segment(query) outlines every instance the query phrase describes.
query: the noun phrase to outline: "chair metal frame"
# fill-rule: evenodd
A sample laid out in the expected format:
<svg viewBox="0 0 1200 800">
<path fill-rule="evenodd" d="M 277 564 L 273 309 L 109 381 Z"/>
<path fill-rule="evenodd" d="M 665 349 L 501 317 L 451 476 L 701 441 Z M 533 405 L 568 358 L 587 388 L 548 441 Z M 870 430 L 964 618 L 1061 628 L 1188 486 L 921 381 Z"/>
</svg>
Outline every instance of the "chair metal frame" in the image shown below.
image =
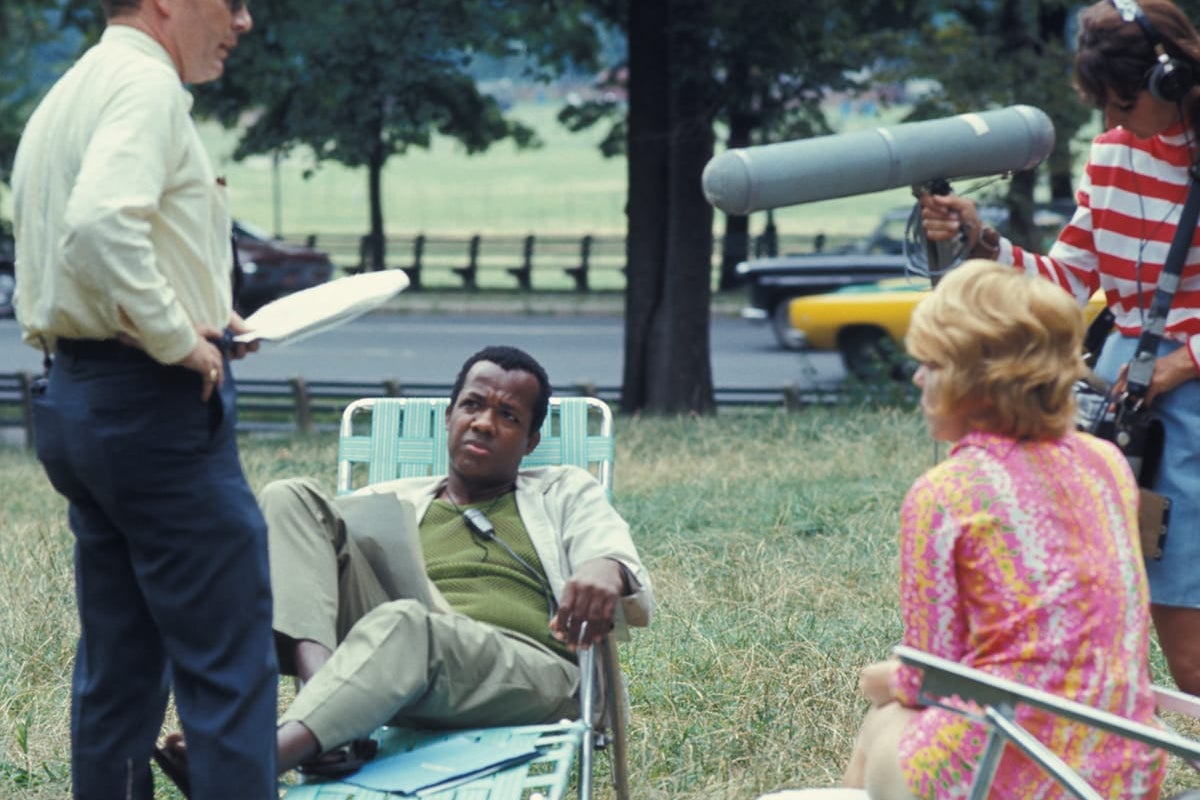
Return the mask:
<svg viewBox="0 0 1200 800">
<path fill-rule="evenodd" d="M 427 796 L 444 800 L 464 796 L 474 798 L 516 792 L 516 796 L 538 796 L 558 800 L 566 782 L 560 770 L 578 747 L 578 795 L 581 800 L 590 800 L 593 790 L 594 750 L 611 748 L 612 784 L 618 800 L 630 800 L 623 686 L 616 644 L 609 636 L 599 645 L 579 652 L 580 686 L 580 720 L 551 725 L 477 729 L 472 731 L 400 732 L 392 727 L 376 733 L 378 738 L 407 748 L 457 735 L 516 738 L 534 742 L 545 752 L 539 759 Z M 445 417 L 448 398 L 387 397 L 355 400 L 343 411 L 338 446 L 337 489 L 340 495 L 387 480 L 445 474 L 448 470 L 448 445 Z M 612 499 L 614 449 L 612 412 L 603 401 L 590 397 L 552 397 L 538 446 L 521 463 L 522 468 L 566 464 L 590 469 Z M 289 800 L 350 797 L 328 784 L 307 784 L 288 791 Z M 373 793 L 355 788 L 354 798 L 374 797 Z M 369 430 L 360 433 L 363 418 L 369 416 Z M 365 480 L 356 467 L 366 466 Z"/>
<path fill-rule="evenodd" d="M 922 669 L 921 701 L 988 725 L 988 739 L 968 796 L 969 800 L 987 799 L 1005 743 L 1011 744 L 1031 759 L 1073 796 L 1082 800 L 1104 800 L 1074 769 L 1014 721 L 1017 705 L 1025 705 L 1165 750 L 1186 760 L 1200 770 L 1200 743 L 1168 729 L 1156 728 L 1004 678 L 905 646 L 897 646 L 893 652 L 903 664 Z M 1200 698 L 1155 685 L 1154 691 L 1158 708 L 1200 718 Z M 975 702 L 982 709 L 979 714 L 943 701 L 953 697 Z"/>
</svg>

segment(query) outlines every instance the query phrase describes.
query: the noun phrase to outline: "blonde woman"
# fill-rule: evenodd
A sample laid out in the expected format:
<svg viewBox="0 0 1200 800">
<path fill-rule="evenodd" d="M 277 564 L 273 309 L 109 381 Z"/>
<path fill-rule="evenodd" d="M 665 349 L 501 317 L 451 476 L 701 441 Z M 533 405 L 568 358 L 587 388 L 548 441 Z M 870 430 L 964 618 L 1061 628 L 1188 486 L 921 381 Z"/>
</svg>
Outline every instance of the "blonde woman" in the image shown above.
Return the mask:
<svg viewBox="0 0 1200 800">
<path fill-rule="evenodd" d="M 900 540 L 901 604 L 905 645 L 1147 724 L 1155 712 L 1148 673 L 1149 597 L 1137 533 L 1137 487 L 1124 457 L 1112 444 L 1073 430 L 1073 382 L 1081 373 L 1082 316 L 1073 298 L 1054 284 L 988 261 L 971 261 L 950 273 L 914 311 L 905 347 L 920 364 L 914 379 L 931 435 L 952 445 L 946 458 L 915 481 L 902 504 Z M 964 797 L 987 739 L 985 728 L 949 711 L 919 706 L 920 672 L 891 659 L 864 668 L 859 685 L 870 706 L 845 776 L 846 787 L 865 787 L 871 799 Z M 1160 751 L 1023 707 L 1016 720 L 1071 765 L 1104 797 L 1152 800 L 1159 794 L 1165 766 Z M 1039 768 L 1009 747 L 1001 759 L 990 796 L 1010 799 L 1062 797 L 1064 792 Z"/>
</svg>

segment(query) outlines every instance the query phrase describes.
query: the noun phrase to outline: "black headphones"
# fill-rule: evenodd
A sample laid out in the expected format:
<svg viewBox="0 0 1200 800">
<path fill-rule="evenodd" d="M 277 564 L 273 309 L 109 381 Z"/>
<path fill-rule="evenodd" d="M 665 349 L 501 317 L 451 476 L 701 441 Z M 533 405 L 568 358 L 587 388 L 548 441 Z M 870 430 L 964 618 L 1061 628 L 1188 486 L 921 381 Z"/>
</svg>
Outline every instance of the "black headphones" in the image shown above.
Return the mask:
<svg viewBox="0 0 1200 800">
<path fill-rule="evenodd" d="M 1147 87 L 1153 97 L 1166 102 L 1177 103 L 1181 102 L 1195 85 L 1194 69 L 1190 63 L 1171 57 L 1166 51 L 1163 41 L 1136 0 L 1109 0 L 1124 22 L 1136 22 L 1142 30 L 1148 42 L 1156 54 L 1156 63 L 1152 68 L 1147 79 Z"/>
</svg>

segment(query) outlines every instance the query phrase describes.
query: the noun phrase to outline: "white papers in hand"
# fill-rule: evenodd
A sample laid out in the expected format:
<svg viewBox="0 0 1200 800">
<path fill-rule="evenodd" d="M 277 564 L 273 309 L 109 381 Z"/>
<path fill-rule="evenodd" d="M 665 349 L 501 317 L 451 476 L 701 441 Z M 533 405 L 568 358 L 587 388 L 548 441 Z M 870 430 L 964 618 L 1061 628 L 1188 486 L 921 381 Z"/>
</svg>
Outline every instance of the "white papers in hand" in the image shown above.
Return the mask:
<svg viewBox="0 0 1200 800">
<path fill-rule="evenodd" d="M 356 275 L 342 278 L 285 296 L 264 306 L 245 320 L 250 331 L 235 336 L 235 341 L 244 342 L 262 340 L 291 344 L 301 339 L 343 324 L 377 307 L 409 286 L 409 279 L 403 271 L 394 269 Z"/>
</svg>

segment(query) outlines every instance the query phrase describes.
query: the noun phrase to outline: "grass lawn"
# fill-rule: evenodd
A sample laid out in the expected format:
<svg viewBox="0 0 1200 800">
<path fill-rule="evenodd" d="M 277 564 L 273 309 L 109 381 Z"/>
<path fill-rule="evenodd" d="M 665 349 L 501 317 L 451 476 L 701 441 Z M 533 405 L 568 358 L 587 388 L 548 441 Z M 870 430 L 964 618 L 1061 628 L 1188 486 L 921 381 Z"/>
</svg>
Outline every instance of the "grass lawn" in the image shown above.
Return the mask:
<svg viewBox="0 0 1200 800">
<path fill-rule="evenodd" d="M 781 786 L 829 785 L 837 781 L 865 706 L 856 692 L 858 667 L 885 656 L 900 635 L 896 583 L 896 531 L 899 502 L 914 478 L 935 462 L 935 451 L 913 410 L 841 407 L 790 413 L 772 410 L 731 410 L 706 418 L 617 417 L 616 497 L 654 579 L 658 608 L 654 625 L 621 649 L 632 698 L 631 762 L 634 796 L 648 800 L 744 799 Z M 70 667 L 75 630 L 70 538 L 62 504 L 29 454 L 0 448 L 0 477 L 6 496 L 0 515 L 0 584 L 7 592 L 0 614 L 0 798 L 45 800 L 69 797 L 67 722 Z M 334 482 L 332 437 L 244 438 L 243 459 L 255 488 L 275 478 L 304 473 Z M 1177 764 L 1169 785 L 1174 791 L 1186 787 L 1188 778 Z M 1158 681 L 1166 681 L 1159 653 L 1154 653 Z"/>
</svg>

